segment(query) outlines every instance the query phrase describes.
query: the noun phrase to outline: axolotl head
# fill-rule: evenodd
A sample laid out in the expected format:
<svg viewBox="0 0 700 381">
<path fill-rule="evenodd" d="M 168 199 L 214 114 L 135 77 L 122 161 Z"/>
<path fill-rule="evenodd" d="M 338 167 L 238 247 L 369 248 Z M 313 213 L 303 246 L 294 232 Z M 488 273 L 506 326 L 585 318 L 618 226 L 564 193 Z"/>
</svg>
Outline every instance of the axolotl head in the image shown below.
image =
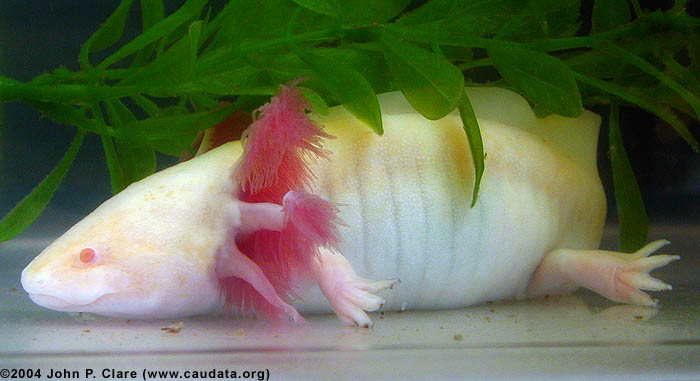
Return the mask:
<svg viewBox="0 0 700 381">
<path fill-rule="evenodd" d="M 298 313 L 277 294 L 288 296 L 303 277 L 310 279 L 319 246 L 331 247 L 339 243 L 337 209 L 331 203 L 305 191 L 312 177 L 308 156 L 325 157 L 329 153 L 321 148 L 321 140 L 332 137 L 306 115 L 308 104 L 293 86 L 281 86 L 272 101 L 260 108 L 260 115 L 248 129 L 244 150 L 240 141 L 231 142 L 137 182 L 107 201 L 48 247 L 24 269 L 21 284 L 35 303 L 55 310 L 89 312 L 102 315 L 137 318 L 186 316 L 210 311 L 218 307 L 222 298 L 227 309 L 267 313 L 268 317 L 286 316 L 297 322 Z"/>
<path fill-rule="evenodd" d="M 23 270 L 21 277 L 22 284 L 32 301 L 46 308 L 63 311 L 106 313 L 114 312 L 128 306 L 128 299 L 134 300 L 142 297 L 142 291 L 137 289 L 134 284 L 135 277 L 134 268 L 116 254 L 118 248 L 95 242 L 81 242 L 77 239 L 74 243 L 62 245 L 53 244 L 46 249 Z"/>
<path fill-rule="evenodd" d="M 231 146 L 220 148 L 151 176 L 132 185 L 104 203 L 51 244 L 29 263 L 21 275 L 22 286 L 35 303 L 52 310 L 96 313 L 100 315 L 132 318 L 171 317 L 195 314 L 216 308 L 219 301 L 219 290 L 214 272 L 214 254 L 224 238 L 229 224 L 226 220 L 226 206 L 231 204 L 230 169 L 238 153 Z"/>
</svg>

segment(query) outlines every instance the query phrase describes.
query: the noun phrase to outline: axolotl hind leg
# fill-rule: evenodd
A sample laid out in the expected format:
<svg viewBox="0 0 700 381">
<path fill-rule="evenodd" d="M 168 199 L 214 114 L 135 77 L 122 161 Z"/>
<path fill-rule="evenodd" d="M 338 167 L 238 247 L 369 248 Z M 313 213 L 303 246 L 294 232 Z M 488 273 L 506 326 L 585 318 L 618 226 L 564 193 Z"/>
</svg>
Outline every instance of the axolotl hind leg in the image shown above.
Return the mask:
<svg viewBox="0 0 700 381">
<path fill-rule="evenodd" d="M 674 255 L 662 255 L 648 256 L 670 242 L 663 240 L 659 240 L 650 243 L 632 254 L 601 250 L 590 250 L 556 249 L 547 254 L 531 278 L 527 291 L 528 296 L 552 295 L 567 293 L 572 291 L 579 287 L 584 287 L 614 301 L 647 306 L 655 306 L 657 302 L 641 290 L 654 291 L 670 290 L 671 286 L 649 275 L 650 271 L 663 266 L 681 257 Z"/>
</svg>

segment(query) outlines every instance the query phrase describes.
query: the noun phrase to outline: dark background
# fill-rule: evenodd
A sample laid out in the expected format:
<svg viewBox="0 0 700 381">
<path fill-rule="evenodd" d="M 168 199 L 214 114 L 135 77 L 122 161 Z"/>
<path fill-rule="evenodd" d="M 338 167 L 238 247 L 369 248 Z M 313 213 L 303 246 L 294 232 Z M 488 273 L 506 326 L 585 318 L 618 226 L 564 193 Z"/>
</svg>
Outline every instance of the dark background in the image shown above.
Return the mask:
<svg viewBox="0 0 700 381">
<path fill-rule="evenodd" d="M 0 5 L 0 74 L 25 82 L 44 72 L 63 66 L 71 70 L 78 70 L 77 56 L 80 46 L 114 10 L 120 1 L 112 0 L 88 1 L 68 0 L 1 0 Z M 621 114 L 623 134 L 628 152 L 643 193 L 651 224 L 697 224 L 700 213 L 700 155 L 693 152 L 670 127 L 649 114 L 636 109 L 623 108 Z M 53 124 L 22 102 L 0 104 L 0 215 L 4 215 L 50 172 L 64 153 L 75 133 L 74 127 Z M 68 221 L 57 222 L 60 226 L 70 225 L 95 208 L 110 195 L 109 178 L 99 138 L 91 133 L 87 138 L 67 177 L 56 193 L 46 214 L 60 216 L 67 214 Z M 609 199 L 609 221 L 616 220 L 606 148 L 607 128 L 601 130 L 599 166 Z M 666 9 L 673 3 L 669 1 L 640 1 L 643 7 L 649 9 Z M 127 38 L 138 33 L 140 17 L 131 17 L 131 30 L 127 32 Z M 699 0 L 688 3 L 689 13 L 696 15 L 700 14 Z M 176 9 L 182 1 L 166 1 L 166 15 Z M 158 162 L 161 167 L 175 162 L 174 158 L 160 157 Z M 590 13 L 592 1 L 583 0 L 584 13 Z M 696 137 L 700 137 L 698 124 L 694 123 L 689 127 Z M 39 223 L 44 224 L 52 217 L 42 216 Z M 602 115 L 608 114 L 606 109 L 595 110 Z M 132 12 L 139 11 L 136 5 Z"/>
</svg>

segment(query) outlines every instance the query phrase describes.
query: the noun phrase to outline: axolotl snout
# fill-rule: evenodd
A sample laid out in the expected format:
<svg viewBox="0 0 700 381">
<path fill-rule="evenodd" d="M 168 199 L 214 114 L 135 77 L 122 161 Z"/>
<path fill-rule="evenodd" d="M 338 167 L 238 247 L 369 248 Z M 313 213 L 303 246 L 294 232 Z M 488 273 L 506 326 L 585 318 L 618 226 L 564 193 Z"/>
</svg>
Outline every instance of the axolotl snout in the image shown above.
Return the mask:
<svg viewBox="0 0 700 381">
<path fill-rule="evenodd" d="M 289 145 L 284 119 L 266 135 L 252 131 L 245 144 L 231 142 L 139 181 L 110 199 L 50 245 L 22 271 L 22 285 L 34 302 L 50 309 L 134 318 L 187 316 L 220 309 L 222 305 L 241 311 L 301 321 L 297 312 L 335 312 L 343 322 L 372 325 L 366 310 L 411 308 L 429 309 L 462 307 L 487 301 L 566 293 L 583 286 L 615 301 L 645 305 L 656 303 L 642 290 L 667 290 L 671 287 L 647 274 L 679 257 L 667 255 L 648 256 L 667 242 L 656 240 L 633 254 L 597 250 L 605 221 L 605 196 L 597 173 L 596 149 L 600 117 L 587 111 L 575 120 L 554 115 L 537 119 L 525 98 L 499 88 L 466 89 L 479 121 L 486 155 L 485 170 L 478 202 L 470 208 L 474 174 L 468 143 L 457 112 L 432 122 L 419 115 L 399 92 L 379 95 L 385 133 L 377 136 L 342 107 L 331 108 L 326 116 L 313 116 L 320 130 L 307 132 L 302 143 L 280 156 L 269 156 L 260 140 L 274 137 Z M 297 97 L 292 87 L 279 97 Z M 303 155 L 303 164 L 287 164 Z M 267 109 L 269 117 L 280 110 Z M 303 110 L 293 118 L 304 118 Z"/>
</svg>

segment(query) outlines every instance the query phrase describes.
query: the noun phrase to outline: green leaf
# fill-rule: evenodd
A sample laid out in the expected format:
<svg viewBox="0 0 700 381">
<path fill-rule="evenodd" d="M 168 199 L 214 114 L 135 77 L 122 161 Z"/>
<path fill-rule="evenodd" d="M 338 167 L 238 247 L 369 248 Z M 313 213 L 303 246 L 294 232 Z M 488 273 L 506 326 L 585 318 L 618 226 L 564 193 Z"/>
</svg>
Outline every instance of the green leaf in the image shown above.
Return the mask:
<svg viewBox="0 0 700 381">
<path fill-rule="evenodd" d="M 518 8 L 517 15 L 508 22 L 498 24 L 500 28 L 496 35 L 496 39 L 501 39 L 525 42 L 554 37 L 564 37 L 574 35 L 580 27 L 579 20 L 580 0 L 529 0 L 524 2 L 525 6 Z"/>
<path fill-rule="evenodd" d="M 658 103 L 655 99 L 639 94 L 630 91 L 613 83 L 600 80 L 580 73 L 574 72 L 576 79 L 588 85 L 604 91 L 632 104 L 640 107 L 654 114 L 665 121 L 675 129 L 680 135 L 691 147 L 694 151 L 698 152 L 698 143 L 686 126 L 675 114 L 672 110 Z"/>
<path fill-rule="evenodd" d="M 438 120 L 454 110 L 464 93 L 464 78 L 460 70 L 449 62 L 445 58 L 393 37 L 388 33 L 383 33 L 382 42 L 387 63 L 400 89 L 414 108 L 429 120 Z"/>
<path fill-rule="evenodd" d="M 349 48 L 338 47 L 333 49 L 325 48 L 321 48 L 313 49 L 312 52 L 345 63 L 363 76 L 371 85 L 375 93 L 381 93 L 394 90 L 391 86 L 389 69 L 386 64 L 383 54 L 380 52 L 370 52 Z"/>
<path fill-rule="evenodd" d="M 147 140 L 153 148 L 160 152 L 175 156 L 179 155 L 188 148 L 198 132 L 206 129 L 219 123 L 228 117 L 236 107 L 232 105 L 227 107 L 189 114 L 177 114 L 170 116 L 148 118 L 148 119 L 137 121 L 133 121 L 123 126 L 123 131 L 128 134 L 138 134 L 142 139 Z"/>
<path fill-rule="evenodd" d="M 249 0 L 231 0 L 224 10 L 228 13 L 220 22 L 220 27 L 208 49 L 217 49 L 227 45 L 236 48 L 243 42 L 266 41 L 284 36 L 290 21 L 290 16 L 301 9 L 294 24 L 304 32 L 309 32 L 331 28 L 338 25 L 338 20 L 317 13 L 301 7 L 292 1 L 286 0 L 271 0 L 259 1 L 252 5 Z M 218 16 L 214 21 L 219 23 Z"/>
<path fill-rule="evenodd" d="M 563 61 L 544 53 L 517 48 L 492 47 L 486 50 L 492 59 L 495 66 L 504 78 L 533 103 L 552 112 L 568 117 L 578 117 L 583 111 L 582 100 L 572 72 Z"/>
<path fill-rule="evenodd" d="M 113 137 L 106 134 L 100 134 L 101 141 L 105 155 L 106 162 L 110 178 L 110 182 L 113 194 L 116 194 L 126 187 L 124 179 L 124 174 L 120 164 L 114 143 Z M 102 112 L 99 106 L 97 104 L 90 108 L 91 113 L 94 115 L 99 124 L 106 126 Z"/>
<path fill-rule="evenodd" d="M 156 103 L 146 97 L 142 95 L 137 95 L 129 98 L 135 103 L 150 116 L 158 116 L 160 112 L 160 109 Z"/>
<path fill-rule="evenodd" d="M 225 64 L 202 67 L 198 63 L 193 74 L 193 80 L 210 94 L 237 94 L 237 89 L 250 88 L 256 88 L 266 86 L 274 86 L 277 84 L 272 82 L 262 69 L 257 66 L 257 60 L 247 60 L 238 58 L 240 59 L 231 60 Z M 255 66 L 252 65 L 248 62 L 251 61 Z"/>
<path fill-rule="evenodd" d="M 133 121 L 123 126 L 124 131 L 128 133 L 138 133 L 144 138 L 151 140 L 163 139 L 176 136 L 189 135 L 203 130 L 219 123 L 228 117 L 235 109 L 233 105 L 227 107 L 194 113 L 184 114 L 179 113 L 174 115 L 161 117 L 148 118 L 143 120 Z"/>
<path fill-rule="evenodd" d="M 318 48 L 308 49 L 310 53 L 319 55 L 333 60 L 342 62 L 362 75 L 369 83 L 375 93 L 380 93 L 392 91 L 391 76 L 382 52 L 366 51 L 355 48 L 336 47 L 338 48 Z M 299 56 L 293 53 L 285 54 L 259 54 L 248 60 L 256 68 L 264 69 L 269 85 L 289 82 L 299 78 L 312 77 L 313 73 L 307 64 L 302 61 Z M 317 79 L 313 78 L 305 82 L 305 86 L 311 88 L 331 103 L 333 97 Z"/>
<path fill-rule="evenodd" d="M 628 82 L 638 80 L 650 76 L 632 65 L 620 64 L 619 59 L 599 50 L 590 50 L 582 53 L 577 52 L 573 55 L 566 57 L 561 57 L 572 70 L 601 79 L 613 79 L 617 82 Z"/>
<path fill-rule="evenodd" d="M 254 94 L 244 89 L 265 88 L 272 89 L 263 93 L 266 94 L 274 94 L 275 85 L 270 81 L 268 76 L 260 69 L 249 66 L 242 66 L 244 67 L 234 68 L 229 71 L 222 71 L 212 75 L 198 78 L 198 81 L 208 93 L 213 94 L 227 95 L 234 94 Z"/>
<path fill-rule="evenodd" d="M 689 34 L 685 37 L 684 41 L 688 51 L 688 55 L 691 61 L 688 68 L 694 75 L 700 77 L 700 35 L 696 34 Z"/>
<path fill-rule="evenodd" d="M 324 116 L 328 114 L 328 106 L 324 99 L 316 92 L 310 88 L 302 87 L 298 87 L 299 92 L 307 99 L 314 113 L 319 115 Z"/>
<path fill-rule="evenodd" d="M 5 86 L 0 93 L 0 101 L 23 100 L 33 100 L 43 102 L 59 103 L 81 105 L 87 105 L 99 100 L 112 99 L 136 94 L 139 89 L 119 86 L 112 87 L 108 86 L 99 86 L 75 84 L 55 85 L 48 85 L 36 86 L 30 83 L 21 83 L 17 84 L 9 84 Z"/>
<path fill-rule="evenodd" d="M 200 14 L 202 9 L 208 0 L 189 0 L 178 9 L 178 10 L 143 33 L 111 55 L 98 65 L 98 69 L 104 69 L 109 66 L 142 49 L 157 40 L 169 34 L 190 20 L 196 17 Z"/>
<path fill-rule="evenodd" d="M 315 12 L 353 23 L 378 23 L 386 21 L 399 14 L 402 10 L 408 6 L 411 0 L 383 0 L 379 1 L 375 0 L 293 0 L 294 2 Z"/>
<path fill-rule="evenodd" d="M 481 182 L 485 167 L 484 163 L 485 157 L 483 149 L 483 143 L 478 123 L 472 106 L 463 87 L 458 107 L 460 115 L 468 141 L 475 170 L 475 181 L 473 191 L 473 195 L 471 207 L 475 207 L 477 200 Z"/>
<path fill-rule="evenodd" d="M 116 137 L 115 139 L 119 161 L 124 175 L 124 185 L 127 186 L 132 183 L 140 180 L 154 173 L 156 166 L 155 150 L 150 145 L 142 143 L 138 138 L 128 137 Z"/>
<path fill-rule="evenodd" d="M 140 0 L 142 17 L 142 31 L 146 31 L 164 19 L 164 7 L 163 0 Z"/>
<path fill-rule="evenodd" d="M 90 53 L 104 49 L 111 46 L 119 40 L 123 34 L 125 24 L 129 10 L 135 0 L 123 0 L 112 14 L 88 40 L 81 48 L 79 55 L 79 60 L 82 68 L 85 69 L 91 67 L 88 56 Z"/>
<path fill-rule="evenodd" d="M 657 79 L 663 84 L 674 91 L 686 100 L 694 110 L 697 117 L 700 118 L 700 99 L 698 95 L 691 92 L 683 86 L 660 70 L 642 58 L 618 46 L 603 40 L 598 44 L 600 48 L 613 55 L 621 60 L 633 65 Z"/>
<path fill-rule="evenodd" d="M 58 186 L 64 178 L 76 156 L 83 141 L 85 133 L 80 130 L 73 140 L 69 148 L 57 165 L 41 183 L 8 213 L 0 222 L 0 241 L 5 241 L 13 238 L 26 229 L 40 214 L 50 201 Z"/>
<path fill-rule="evenodd" d="M 306 64 L 310 66 L 318 78 L 332 95 L 352 114 L 379 134 L 383 134 L 383 130 L 380 107 L 376 95 L 368 82 L 361 74 L 342 62 L 306 51 L 295 47 L 295 52 Z"/>
<path fill-rule="evenodd" d="M 475 0 L 471 1 L 453 0 L 435 0 L 427 3 L 413 12 L 403 17 L 394 25 L 385 25 L 386 29 L 399 30 L 403 36 L 410 36 L 411 40 L 429 43 L 439 40 L 441 44 L 470 47 L 487 47 L 493 45 L 493 40 L 535 41 L 553 37 L 573 36 L 579 30 L 579 0 Z M 491 37 L 487 39 L 474 38 L 477 36 Z"/>
<path fill-rule="evenodd" d="M 190 46 L 190 56 L 191 62 L 193 65 L 197 57 L 197 54 L 200 42 L 200 38 L 203 22 L 200 20 L 192 23 L 189 27 L 188 34 Z"/>
<path fill-rule="evenodd" d="M 141 0 L 142 22 L 142 32 L 146 31 L 164 19 L 164 9 L 163 0 Z M 144 65 L 150 58 L 156 45 L 154 42 L 139 50 L 132 63 L 132 67 L 136 67 Z"/>
<path fill-rule="evenodd" d="M 626 152 L 619 126 L 619 115 L 618 106 L 613 104 L 610 111 L 609 132 L 609 145 L 616 204 L 617 204 L 620 228 L 620 247 L 623 252 L 634 252 L 646 244 L 648 232 L 648 219 L 640 190 Z"/>
<path fill-rule="evenodd" d="M 628 23 L 631 21 L 631 11 L 627 0 L 596 0 L 594 4 L 592 16 L 592 33 L 599 33 L 607 31 Z"/>
<path fill-rule="evenodd" d="M 535 15 L 537 16 L 532 18 L 544 25 L 545 36 L 551 38 L 573 36 L 578 30 L 580 26 L 579 19 L 582 17 L 580 12 L 581 8 L 581 0 L 528 0 L 528 13 Z"/>
<path fill-rule="evenodd" d="M 125 23 L 127 19 L 129 10 L 134 1 L 135 0 L 122 0 L 122 2 L 111 16 L 106 21 L 91 37 L 86 45 L 89 53 L 102 50 L 111 46 L 119 40 L 123 34 Z"/>
<path fill-rule="evenodd" d="M 150 63 L 136 71 L 132 72 L 133 74 L 123 80 L 121 84 L 131 84 L 148 93 L 153 94 L 149 89 L 159 89 L 180 86 L 190 80 L 195 64 L 199 37 L 202 21 L 196 21 L 191 24 L 189 28 L 189 33 L 174 44 Z M 173 81 L 174 77 L 178 79 L 176 82 Z"/>
<path fill-rule="evenodd" d="M 3 105 L 4 104 L 0 103 L 0 147 L 4 147 L 3 142 L 2 136 L 3 137 L 2 131 L 3 123 Z M 4 159 L 2 150 L 0 150 L 0 172 L 3 172 L 3 169 Z"/>
<path fill-rule="evenodd" d="M 640 5 L 638 0 L 630 0 L 632 4 L 634 11 L 635 15 L 639 18 L 643 16 L 645 13 L 642 9 Z"/>
<path fill-rule="evenodd" d="M 397 25 L 409 26 L 414 30 L 418 29 L 430 34 L 430 31 L 443 31 L 455 35 L 481 36 L 497 32 L 500 27 L 506 24 L 523 11 L 525 4 L 522 0 L 479 0 L 467 1 L 445 0 L 435 0 L 426 3 L 417 9 L 398 20 Z"/>
<path fill-rule="evenodd" d="M 113 138 L 108 136 L 101 136 L 101 140 L 110 177 L 110 181 L 113 194 L 117 194 L 127 186 L 124 179 L 124 174 L 122 170 L 114 143 Z"/>
<path fill-rule="evenodd" d="M 654 102 L 662 107 L 668 112 L 677 116 L 682 123 L 686 117 L 693 118 L 697 118 L 692 109 L 683 98 L 676 93 L 664 86 L 659 85 L 648 89 L 646 88 L 626 88 L 627 91 L 636 96 Z M 679 115 L 684 113 L 684 116 Z"/>
<path fill-rule="evenodd" d="M 231 0 L 225 8 L 225 14 L 222 19 L 213 20 L 221 25 L 214 38 L 209 49 L 219 48 L 225 45 L 237 43 L 249 39 L 267 39 L 283 35 L 290 16 L 298 6 L 289 0 L 269 0 L 257 2 L 254 6 L 250 6 L 249 0 Z"/>
<path fill-rule="evenodd" d="M 128 131 L 124 128 L 137 120 L 128 108 L 120 100 L 105 101 L 105 105 L 112 124 L 116 127 L 117 135 L 115 139 L 120 166 L 122 170 L 125 186 L 146 177 L 155 172 L 156 164 L 155 152 L 148 142 L 139 131 Z"/>
<path fill-rule="evenodd" d="M 443 22 L 450 17 L 459 12 L 464 8 L 468 8 L 467 12 L 463 13 L 469 13 L 472 3 L 476 3 L 474 10 L 482 9 L 482 6 L 488 6 L 491 2 L 487 0 L 476 0 L 472 2 L 458 2 L 454 0 L 435 0 L 424 3 L 419 7 L 401 17 L 396 23 L 399 25 L 409 25 L 414 26 L 439 21 Z"/>
<path fill-rule="evenodd" d="M 209 21 L 204 27 L 202 34 L 202 40 L 206 40 L 210 38 L 212 34 L 219 30 L 221 24 L 231 16 L 231 13 L 235 11 L 235 7 L 238 5 L 236 1 L 229 1 L 216 15 L 213 20 Z M 207 48 L 212 47 L 211 43 Z"/>
<path fill-rule="evenodd" d="M 690 94 L 693 94 L 696 99 L 700 94 L 700 80 L 687 68 L 679 63 L 669 54 L 661 50 L 657 50 L 657 54 L 661 59 L 669 74 L 682 85 L 689 90 Z M 695 115 L 696 119 L 700 118 L 700 113 Z"/>
<path fill-rule="evenodd" d="M 115 135 L 114 131 L 104 124 L 92 119 L 86 117 L 84 109 L 62 104 L 38 102 L 31 101 L 29 104 L 40 112 L 45 116 L 53 120 L 57 123 L 66 125 L 77 126 L 86 131 L 102 135 Z"/>
<path fill-rule="evenodd" d="M 685 10 L 686 2 L 687 4 L 688 0 L 674 0 L 673 2 L 674 4 L 673 5 L 674 11 L 684 12 Z"/>
</svg>

